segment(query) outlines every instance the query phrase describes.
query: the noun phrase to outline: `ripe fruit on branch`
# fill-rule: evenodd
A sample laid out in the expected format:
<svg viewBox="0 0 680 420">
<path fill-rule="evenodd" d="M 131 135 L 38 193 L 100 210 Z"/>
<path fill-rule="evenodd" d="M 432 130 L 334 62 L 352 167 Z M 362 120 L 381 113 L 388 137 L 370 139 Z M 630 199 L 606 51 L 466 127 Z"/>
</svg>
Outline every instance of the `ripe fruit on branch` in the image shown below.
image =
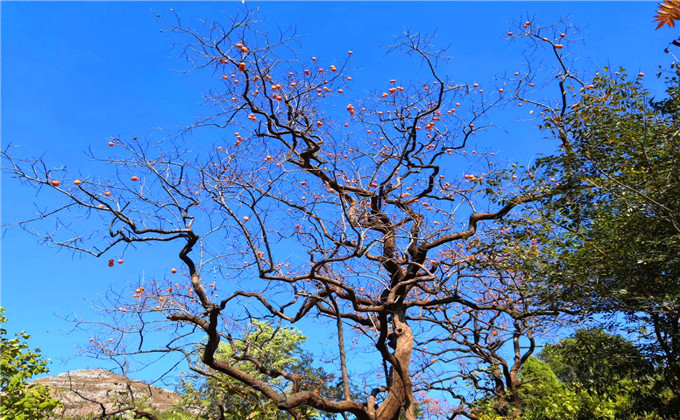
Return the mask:
<svg viewBox="0 0 680 420">
<path fill-rule="evenodd" d="M 239 63 L 238 67 L 240 71 L 245 71 L 246 67 L 246 64 L 244 62 L 240 62 L 242 63 Z"/>
<path fill-rule="evenodd" d="M 108 143 L 109 146 L 113 146 L 116 144 L 112 141 L 111 141 L 109 142 Z"/>
<path fill-rule="evenodd" d="M 118 262 L 120 264 L 121 264 L 125 261 L 123 259 L 119 259 Z"/>
<path fill-rule="evenodd" d="M 115 266 L 114 265 L 114 260 L 112 259 L 111 258 L 108 262 L 108 266 L 111 267 Z"/>
<path fill-rule="evenodd" d="M 76 179 L 75 181 L 74 179 L 74 184 L 77 185 L 81 185 L 82 183 L 82 181 L 78 179 Z"/>
<path fill-rule="evenodd" d="M 176 274 L 177 273 L 177 269 L 176 268 L 172 268 L 171 271 L 172 274 Z"/>
<path fill-rule="evenodd" d="M 642 72 L 641 71 L 638 75 L 638 77 L 644 77 L 644 73 Z"/>
<path fill-rule="evenodd" d="M 243 220 L 246 222 L 249 221 L 250 217 L 249 219 L 249 216 L 243 216 Z"/>
<path fill-rule="evenodd" d="M 140 179 L 136 176 L 132 176 L 131 179 L 131 181 L 135 181 L 135 182 L 139 180 Z"/>
<path fill-rule="evenodd" d="M 60 185 L 60 181 L 58 180 L 53 180 L 52 182 L 51 180 L 51 185 L 55 187 L 58 187 Z"/>
<path fill-rule="evenodd" d="M 104 195 L 105 194 L 107 196 L 111 196 L 111 192 L 109 191 L 105 191 Z"/>
<path fill-rule="evenodd" d="M 555 49 L 562 49 L 563 47 L 563 45 L 561 44 L 555 44 Z"/>
</svg>

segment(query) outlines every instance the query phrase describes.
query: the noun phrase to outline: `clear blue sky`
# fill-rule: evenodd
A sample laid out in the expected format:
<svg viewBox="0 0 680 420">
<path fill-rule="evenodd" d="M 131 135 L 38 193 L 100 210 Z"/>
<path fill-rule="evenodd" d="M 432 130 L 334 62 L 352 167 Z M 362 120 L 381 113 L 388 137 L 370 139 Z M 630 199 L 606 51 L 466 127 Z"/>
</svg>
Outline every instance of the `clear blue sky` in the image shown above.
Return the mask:
<svg viewBox="0 0 680 420">
<path fill-rule="evenodd" d="M 154 16 L 155 11 L 169 18 L 171 7 L 191 26 L 199 26 L 199 18 L 220 19 L 241 7 L 240 1 L 195 3 L 169 2 L 2 2 L 2 97 L 2 145 L 22 145 L 29 155 L 43 155 L 54 166 L 68 165 L 71 170 L 87 172 L 89 163 L 84 153 L 90 147 L 101 150 L 109 136 L 145 136 L 159 138 L 206 112 L 200 95 L 216 85 L 210 71 L 187 74 L 177 71 L 188 67 L 171 47 L 176 38 L 160 31 L 163 27 Z M 568 16 L 582 30 L 578 40 L 569 45 L 580 69 L 592 71 L 606 65 L 626 67 L 630 73 L 646 72 L 650 88 L 660 89 L 653 76 L 658 66 L 671 62 L 663 50 L 676 32 L 670 29 L 653 30 L 654 2 L 463 2 L 391 3 L 248 2 L 252 7 L 259 6 L 270 28 L 296 26 L 303 55 L 343 59 L 347 50 L 354 50 L 355 82 L 352 95 L 359 97 L 391 77 L 408 80 L 419 66 L 399 56 L 385 56 L 384 46 L 405 29 L 429 33 L 436 31 L 442 45 L 450 45 L 449 76 L 462 82 L 496 83 L 493 78 L 522 68 L 522 45 L 506 40 L 509 24 L 530 18 L 546 25 Z M 126 254 L 126 263 L 109 270 L 104 260 L 78 256 L 40 245 L 38 239 L 18 229 L 9 229 L 2 238 L 1 304 L 6 308 L 10 333 L 27 329 L 32 336 L 31 344 L 53 360 L 51 373 L 98 365 L 89 359 L 62 360 L 73 356 L 77 345 L 86 344 L 89 334 L 77 331 L 66 335 L 71 325 L 61 319 L 75 314 L 84 318 L 97 318 L 87 301 L 103 295 L 109 287 L 117 288 L 121 283 L 160 272 L 177 263 L 174 250 L 153 251 L 148 248 L 137 254 Z M 512 110 L 498 123 L 502 129 L 487 132 L 479 139 L 480 147 L 497 151 L 504 159 L 524 162 L 552 147 L 535 131 L 526 111 Z M 33 213 L 35 193 L 4 174 L 2 178 L 2 223 L 10 223 Z M 215 141 L 198 132 L 191 139 L 198 144 Z"/>
</svg>

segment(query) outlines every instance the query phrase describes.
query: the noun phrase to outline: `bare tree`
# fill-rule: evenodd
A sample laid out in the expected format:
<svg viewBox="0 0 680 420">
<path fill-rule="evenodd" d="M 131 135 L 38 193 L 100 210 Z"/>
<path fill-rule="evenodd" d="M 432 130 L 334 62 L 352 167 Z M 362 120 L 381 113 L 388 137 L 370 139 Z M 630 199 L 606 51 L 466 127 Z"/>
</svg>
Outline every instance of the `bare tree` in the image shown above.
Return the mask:
<svg viewBox="0 0 680 420">
<path fill-rule="evenodd" d="M 41 159 L 22 160 L 5 150 L 10 173 L 53 197 L 55 205 L 19 225 L 51 244 L 103 258 L 115 249 L 129 250 L 166 242 L 178 247 L 180 267 L 162 278 L 135 287 L 132 297 L 111 295 L 111 325 L 124 336 L 139 336 L 138 347 L 127 349 L 121 340 L 111 345 L 112 354 L 181 352 L 190 362 L 194 347 L 200 342 L 202 364 L 257 391 L 295 419 L 305 418 L 301 407 L 363 419 L 415 419 L 417 403 L 446 391 L 456 402 L 441 415 L 475 417 L 469 406 L 475 391 L 460 392 L 456 380 L 472 381 L 472 389 L 502 397 L 517 394 L 519 368 L 533 351 L 541 317 L 557 316 L 559 309 L 541 306 L 519 278 L 497 264 L 475 265 L 461 248 L 485 223 L 499 219 L 520 205 L 542 199 L 551 191 L 513 195 L 497 206 L 485 196 L 485 178 L 495 171 L 491 155 L 466 150 L 469 139 L 489 127 L 487 113 L 507 100 L 502 88 L 487 90 L 449 80 L 437 70 L 445 52 L 434 47 L 431 38 L 406 32 L 391 49 L 395 53 L 406 53 L 421 62 L 422 80 L 407 84 L 392 79 L 374 94 L 361 100 L 347 100 L 343 93 L 352 82 L 351 50 L 343 61 L 323 63 L 315 59 L 305 63 L 294 48 L 294 33 L 265 34 L 248 12 L 225 25 L 214 23 L 199 31 L 165 21 L 169 31 L 185 37 L 184 50 L 194 69 L 210 69 L 222 81 L 216 91 L 205 97 L 216 111 L 190 128 L 215 127 L 233 137 L 233 144 L 189 145 L 183 140 L 110 139 L 112 156 L 94 158 L 115 171 L 109 176 L 68 177 L 66 169 L 54 170 Z M 254 356 L 242 342 L 244 320 L 270 318 L 283 325 L 316 318 L 334 328 L 336 373 L 343 388 L 342 398 L 329 397 L 310 387 L 303 373 L 278 369 Z M 157 328 L 168 334 L 168 325 L 173 330 L 165 348 L 146 350 L 142 339 Z M 288 384 L 278 388 L 240 368 L 238 363 L 247 362 L 261 374 Z M 354 375 L 363 368 L 351 366 L 347 355 L 364 357 L 372 377 Z M 220 342 L 232 346 L 231 360 L 215 357 Z M 369 390 L 358 399 L 352 391 L 357 377 Z M 516 91 L 515 101 L 529 82 L 522 78 Z M 511 361 L 503 358 L 509 342 Z"/>
</svg>

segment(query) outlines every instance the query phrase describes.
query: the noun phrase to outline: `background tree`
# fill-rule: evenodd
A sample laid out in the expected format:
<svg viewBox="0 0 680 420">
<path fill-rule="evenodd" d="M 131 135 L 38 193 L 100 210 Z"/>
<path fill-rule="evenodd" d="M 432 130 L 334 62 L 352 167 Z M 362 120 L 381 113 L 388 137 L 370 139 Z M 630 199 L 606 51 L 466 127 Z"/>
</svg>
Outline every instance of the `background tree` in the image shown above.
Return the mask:
<svg viewBox="0 0 680 420">
<path fill-rule="evenodd" d="M 520 217 L 505 218 L 506 240 L 517 247 L 539 247 L 541 252 L 532 271 L 540 283 L 544 301 L 561 302 L 564 307 L 581 312 L 583 321 L 596 323 L 593 315 L 605 315 L 601 324 L 634 336 L 646 356 L 651 358 L 669 387 L 664 394 L 678 388 L 679 297 L 677 285 L 680 193 L 677 189 L 679 155 L 678 132 L 678 82 L 677 69 L 674 64 L 667 79 L 666 99 L 657 100 L 642 87 L 643 73 L 630 81 L 624 71 L 614 72 L 606 70 L 591 83 L 574 92 L 578 100 L 558 113 L 545 106 L 543 126 L 562 142 L 558 153 L 537 160 L 520 179 L 534 194 L 549 189 L 555 192 L 539 204 L 527 207 Z M 677 394 L 655 405 L 660 413 L 677 411 Z M 634 384 L 624 392 L 630 395 L 647 392 L 645 383 Z M 570 364 L 567 371 L 576 373 L 576 367 Z M 621 345 L 612 343 L 611 349 Z"/>
<path fill-rule="evenodd" d="M 500 419 L 515 418 L 548 420 L 553 419 L 670 419 L 675 417 L 676 410 L 669 402 L 673 394 L 662 378 L 656 374 L 650 361 L 645 359 L 633 343 L 619 336 L 609 334 L 599 329 L 577 331 L 573 336 L 560 340 L 557 344 L 547 346 L 535 357 L 530 357 L 520 371 L 521 382 L 519 408 L 504 414 L 498 412 L 498 399 L 493 397 L 480 400 L 477 405 L 481 419 Z"/>
<path fill-rule="evenodd" d="M 657 101 L 640 85 L 641 74 L 635 81 L 629 81 L 623 72 L 597 77 L 567 118 L 558 124 L 567 132 L 568 140 L 564 143 L 565 153 L 540 160 L 538 166 L 544 169 L 546 178 L 575 187 L 543 209 L 565 229 L 560 239 L 563 249 L 552 282 L 565 288 L 563 298 L 591 313 L 624 314 L 647 344 L 646 350 L 661 362 L 670 374 L 669 380 L 677 381 L 680 352 L 680 290 L 677 285 L 680 244 L 680 192 L 675 180 L 679 179 L 680 145 L 677 138 L 679 105 L 677 69 L 673 68 L 673 75 L 668 78 L 667 100 Z"/>
<path fill-rule="evenodd" d="M 310 378 L 311 382 L 306 385 L 325 397 L 337 398 L 342 393 L 336 386 L 338 379 L 318 368 L 314 368 L 311 354 L 302 350 L 302 344 L 308 339 L 300 331 L 292 327 L 277 328 L 265 322 L 254 321 L 242 340 L 222 343 L 216 353 L 216 359 L 229 361 L 245 371 L 277 388 L 287 384 L 279 378 L 271 378 L 258 372 L 247 360 L 253 359 L 274 369 L 295 372 L 304 372 L 305 377 Z M 254 390 L 245 386 L 232 378 L 203 366 L 200 360 L 192 368 L 194 374 L 181 380 L 180 389 L 184 395 L 183 405 L 205 407 L 204 416 L 213 419 L 250 419 L 265 418 L 270 419 L 287 418 L 273 403 Z M 320 413 L 309 410 L 302 414 L 308 418 L 319 417 Z M 232 346 L 237 350 L 232 352 Z"/>
<path fill-rule="evenodd" d="M 572 337 L 563 339 L 558 344 L 546 346 L 540 354 L 540 358 L 545 361 L 560 380 L 568 385 L 578 384 L 602 393 L 624 377 L 642 378 L 653 372 L 653 366 L 640 352 L 633 343 L 619 336 L 611 335 L 600 329 L 591 330 L 580 330 Z"/>
<path fill-rule="evenodd" d="M 60 402 L 50 396 L 50 388 L 40 384 L 29 384 L 28 382 L 33 376 L 49 372 L 47 366 L 48 360 L 43 359 L 39 349 L 30 350 L 27 341 L 31 337 L 25 331 L 17 334 L 15 338 L 8 338 L 6 329 L 0 327 L 0 369 L 2 381 L 0 404 L 0 416 L 7 419 L 28 420 L 47 417 L 57 408 L 61 406 Z M 0 325 L 5 323 L 4 309 L 0 307 Z"/>
</svg>

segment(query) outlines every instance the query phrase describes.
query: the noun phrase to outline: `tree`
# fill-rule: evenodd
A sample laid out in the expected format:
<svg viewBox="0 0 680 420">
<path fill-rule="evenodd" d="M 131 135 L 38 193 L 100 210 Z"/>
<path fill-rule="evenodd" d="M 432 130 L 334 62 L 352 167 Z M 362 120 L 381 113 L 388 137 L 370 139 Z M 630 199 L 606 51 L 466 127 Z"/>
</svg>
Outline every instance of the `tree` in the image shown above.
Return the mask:
<svg viewBox="0 0 680 420">
<path fill-rule="evenodd" d="M 548 363 L 552 370 L 561 381 L 569 385 L 579 384 L 599 392 L 603 392 L 625 377 L 642 378 L 653 372 L 653 366 L 639 351 L 631 342 L 619 336 L 611 335 L 600 329 L 591 330 L 580 330 L 572 337 L 561 340 L 558 344 L 546 346 L 540 355 L 541 359 Z"/>
<path fill-rule="evenodd" d="M 2 382 L 0 404 L 0 417 L 9 419 L 26 420 L 48 417 L 52 411 L 61 406 L 59 400 L 51 398 L 49 388 L 40 384 L 29 384 L 28 382 L 33 376 L 48 372 L 47 364 L 48 360 L 43 359 L 39 349 L 31 350 L 26 342 L 31 337 L 25 332 L 17 333 L 15 338 L 11 339 L 7 337 L 7 330 L 0 327 L 0 367 Z M 4 324 L 7 320 L 4 314 L 4 309 L 0 307 L 0 325 Z"/>
<path fill-rule="evenodd" d="M 342 97 L 351 84 L 350 51 L 344 60 L 326 63 L 302 61 L 285 32 L 276 38 L 260 31 L 248 12 L 226 25 L 212 23 L 203 31 L 168 23 L 168 30 L 186 38 L 185 53 L 195 69 L 212 68 L 219 76 L 219 92 L 207 97 L 217 111 L 194 125 L 226 130 L 236 139 L 232 145 L 186 145 L 181 138 L 159 141 L 112 138 L 104 156 L 93 155 L 103 166 L 97 173 L 73 177 L 65 168 L 54 169 L 41 159 L 21 159 L 6 151 L 9 173 L 49 195 L 52 208 L 19 225 L 54 245 L 98 257 L 164 243 L 176 245 L 179 259 L 168 263 L 168 275 L 156 277 L 150 284 L 135 284 L 129 294 L 113 295 L 109 303 L 110 325 L 132 342 L 95 339 L 90 350 L 101 357 L 178 352 L 194 365 L 194 348 L 200 342 L 200 362 L 207 375 L 226 375 L 271 402 L 261 407 L 274 407 L 299 420 L 311 410 L 363 419 L 415 419 L 417 403 L 426 415 L 479 417 L 471 411 L 471 401 L 490 392 L 502 399 L 505 411 L 518 405 L 519 371 L 535 349 L 535 339 L 564 308 L 539 299 L 541 288 L 509 262 L 529 258 L 508 248 L 506 260 L 494 258 L 494 245 L 469 240 L 477 235 L 491 239 L 505 236 L 506 230 L 486 230 L 484 225 L 508 216 L 515 207 L 553 195 L 563 187 L 530 192 L 496 169 L 490 155 L 465 151 L 469 140 L 489 127 L 488 113 L 506 100 L 531 102 L 523 96 L 532 84 L 530 75 L 517 78 L 515 97 L 499 88 L 485 94 L 476 85 L 454 82 L 441 75 L 437 63 L 444 58 L 427 37 L 407 33 L 392 50 L 414 56 L 424 64 L 422 80 L 408 84 L 386 79 L 384 87 L 365 99 Z M 317 371 L 292 364 L 289 369 L 249 346 L 251 332 L 241 325 L 267 319 L 283 326 L 320 320 L 333 329 L 333 363 L 342 391 L 340 396 L 321 393 Z M 556 25 L 544 28 L 530 23 L 520 26 L 529 38 L 549 47 L 560 65 L 557 88 L 578 81 L 563 62 L 561 32 Z M 151 350 L 143 337 L 163 325 L 169 337 L 166 345 Z M 490 203 L 488 190 L 514 193 Z M 364 362 L 350 367 L 347 354 Z M 555 112 L 564 113 L 562 101 Z"/>
<path fill-rule="evenodd" d="M 589 313 L 615 314 L 623 313 L 647 344 L 646 350 L 665 366 L 671 380 L 677 382 L 679 378 L 678 363 L 680 356 L 680 290 L 677 285 L 680 244 L 680 192 L 677 181 L 680 144 L 676 135 L 680 105 L 677 68 L 673 67 L 673 75 L 668 78 L 667 99 L 656 101 L 641 86 L 642 74 L 631 82 L 622 71 L 598 76 L 584 91 L 581 101 L 562 120 L 546 122 L 547 127 L 564 132 L 564 153 L 542 159 L 537 164 L 537 171 L 543 171 L 537 182 L 552 182 L 573 186 L 565 194 L 551 197 L 551 204 L 542 207 L 545 216 L 564 229 L 550 238 L 563 246 L 550 280 L 551 284 L 563 290 L 562 299 Z"/>
<path fill-rule="evenodd" d="M 566 364 L 553 366 L 559 378 L 564 371 L 578 376 L 580 380 L 560 378 L 601 395 L 627 395 L 630 402 L 640 395 L 667 395 L 660 401 L 639 404 L 659 414 L 677 411 L 678 367 L 679 297 L 677 283 L 679 240 L 678 164 L 680 145 L 675 134 L 678 129 L 678 70 L 674 64 L 667 79 L 666 99 L 658 100 L 642 87 L 643 73 L 630 81 L 623 70 L 614 73 L 606 69 L 576 93 L 578 101 L 558 115 L 546 112 L 543 126 L 562 142 L 560 152 L 538 160 L 523 180 L 535 194 L 557 185 L 565 187 L 518 217 L 504 219 L 507 240 L 519 247 L 541 247 L 541 257 L 531 272 L 544 283 L 543 300 L 557 302 L 581 312 L 583 320 L 592 321 L 593 314 L 605 315 L 606 325 L 634 335 L 657 368 L 658 379 L 645 378 L 642 360 L 631 345 L 624 345 L 626 340 L 609 338 L 605 332 L 578 333 L 575 339 L 580 350 L 567 352 L 576 358 L 560 358 Z M 640 362 L 635 372 L 612 365 L 622 353 L 616 352 L 617 348 Z M 587 356 L 582 352 L 588 348 L 597 349 L 597 353 Z M 623 324 L 616 319 L 622 315 L 626 318 Z M 599 348 L 602 342 L 610 343 L 609 347 Z M 586 379 L 588 368 L 594 373 Z M 551 226 L 547 230 L 535 226 Z"/>
<path fill-rule="evenodd" d="M 539 355 L 550 367 L 561 381 L 579 394 L 581 417 L 594 416 L 596 411 L 605 412 L 610 409 L 617 413 L 615 417 L 638 418 L 672 418 L 677 411 L 677 401 L 673 402 L 672 389 L 661 374 L 655 371 L 653 365 L 632 342 L 620 336 L 609 334 L 600 329 L 578 330 L 572 337 L 566 338 L 554 345 L 546 346 Z M 598 395 L 602 403 L 585 398 L 585 394 Z"/>
<path fill-rule="evenodd" d="M 674 418 L 677 410 L 669 399 L 671 391 L 661 377 L 657 376 L 652 365 L 631 342 L 619 336 L 609 334 L 600 329 L 578 330 L 573 336 L 560 340 L 557 344 L 548 345 L 535 357 L 530 357 L 519 372 L 522 384 L 519 390 L 521 404 L 512 411 L 500 415 L 497 409 L 499 402 L 497 398 L 488 398 L 481 401 L 478 406 L 483 420 L 517 418 L 536 420 L 563 419 L 657 419 Z"/>
<path fill-rule="evenodd" d="M 312 381 L 306 385 L 325 397 L 338 398 L 340 389 L 334 387 L 338 380 L 320 369 L 314 369 L 311 355 L 303 350 L 301 346 L 306 339 L 299 330 L 292 327 L 277 328 L 265 322 L 253 321 L 242 341 L 234 341 L 229 344 L 222 343 L 216 353 L 216 359 L 228 361 L 275 388 L 286 387 L 286 382 L 278 378 L 271 378 L 258 372 L 247 360 L 251 358 L 271 368 L 294 372 L 301 372 Z M 192 367 L 195 374 L 182 379 L 180 386 L 186 404 L 190 406 L 204 406 L 207 417 L 214 419 L 251 419 L 262 418 L 273 419 L 286 418 L 273 403 L 254 390 L 225 375 L 204 366 L 199 362 Z M 308 410 L 302 414 L 307 417 L 318 417 L 319 413 Z"/>
</svg>

